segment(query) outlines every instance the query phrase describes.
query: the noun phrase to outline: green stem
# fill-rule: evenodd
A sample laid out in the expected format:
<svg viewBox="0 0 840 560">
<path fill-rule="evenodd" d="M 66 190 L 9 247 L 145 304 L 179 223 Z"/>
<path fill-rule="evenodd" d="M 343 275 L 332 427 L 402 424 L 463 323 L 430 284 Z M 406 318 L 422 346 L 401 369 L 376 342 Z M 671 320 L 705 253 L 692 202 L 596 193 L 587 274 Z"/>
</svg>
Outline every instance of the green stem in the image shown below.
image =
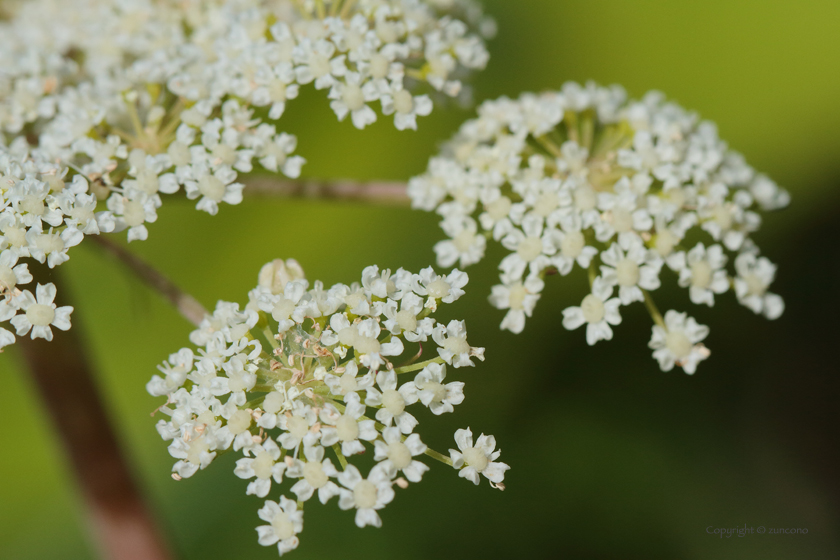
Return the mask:
<svg viewBox="0 0 840 560">
<path fill-rule="evenodd" d="M 562 157 L 562 151 L 554 142 L 550 140 L 547 136 L 543 135 L 544 136 L 537 137 L 536 139 L 543 148 L 548 152 L 555 157 L 560 158 Z"/>
<path fill-rule="evenodd" d="M 359 0 L 346 0 L 341 10 L 340 15 L 341 18 L 344 19 L 348 18 L 351 11 L 357 2 Z"/>
<path fill-rule="evenodd" d="M 428 447 L 425 452 L 426 455 L 441 462 L 450 466 L 454 466 L 450 458 L 440 453 L 435 451 Z"/>
<path fill-rule="evenodd" d="M 262 331 L 267 341 L 272 347 L 274 349 L 279 349 L 280 347 L 278 343 L 270 326 L 266 326 Z"/>
<path fill-rule="evenodd" d="M 436 358 L 414 364 L 393 369 L 395 373 L 399 374 L 411 372 L 423 369 L 428 365 L 435 363 L 444 363 L 444 360 L 440 357 Z"/>
<path fill-rule="evenodd" d="M 564 118 L 569 138 L 571 140 L 582 146 L 579 136 L 578 125 L 578 114 L 573 111 L 566 111 Z"/>
<path fill-rule="evenodd" d="M 142 125 L 135 103 L 126 99 L 126 104 L 128 112 L 129 117 L 135 130 L 136 135 L 138 140 L 142 141 L 145 137 L 145 132 Z"/>
<path fill-rule="evenodd" d="M 645 300 L 645 304 L 653 320 L 656 324 L 662 328 L 667 331 L 665 323 L 662 316 L 653 300 L 648 291 L 642 290 Z"/>
<path fill-rule="evenodd" d="M 341 446 L 337 443 L 332 446 L 332 448 L 336 455 L 342 467 L 342 470 L 346 470 L 348 464 L 347 460 L 341 451 L 340 447 Z"/>
</svg>

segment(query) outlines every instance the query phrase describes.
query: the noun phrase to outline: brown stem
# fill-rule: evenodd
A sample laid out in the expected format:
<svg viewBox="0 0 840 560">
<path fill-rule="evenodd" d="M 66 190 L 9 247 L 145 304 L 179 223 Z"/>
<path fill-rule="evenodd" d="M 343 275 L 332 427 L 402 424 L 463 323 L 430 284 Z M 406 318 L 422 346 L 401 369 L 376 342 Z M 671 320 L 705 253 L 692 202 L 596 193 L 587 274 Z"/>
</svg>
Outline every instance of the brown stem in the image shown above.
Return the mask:
<svg viewBox="0 0 840 560">
<path fill-rule="evenodd" d="M 242 193 L 252 196 L 273 196 L 349 200 L 381 203 L 386 204 L 407 206 L 410 202 L 406 189 L 406 184 L 398 182 L 383 182 L 361 183 L 350 181 L 281 181 L 268 177 L 256 177 L 245 180 L 246 187 Z"/>
<path fill-rule="evenodd" d="M 109 253 L 131 269 L 143 281 L 170 301 L 180 313 L 184 317 L 197 327 L 208 313 L 206 309 L 194 298 L 180 289 L 166 277 L 147 263 L 121 246 L 109 240 L 102 235 L 88 237 L 96 242 Z"/>
<path fill-rule="evenodd" d="M 95 382 L 94 376 L 82 349 L 78 317 L 74 313 L 72 329 L 66 332 L 53 329 L 54 339 L 50 342 L 40 339 L 18 338 L 19 344 L 41 397 L 67 455 L 89 512 L 90 525 L 102 557 L 111 560 L 165 560 L 172 558 L 141 495 L 141 490 L 134 482 L 130 466 L 123 454 Z M 58 288 L 57 305 L 67 305 L 67 286 L 61 285 L 57 273 L 33 262 L 30 267 L 37 281 L 42 284 L 52 281 Z"/>
</svg>

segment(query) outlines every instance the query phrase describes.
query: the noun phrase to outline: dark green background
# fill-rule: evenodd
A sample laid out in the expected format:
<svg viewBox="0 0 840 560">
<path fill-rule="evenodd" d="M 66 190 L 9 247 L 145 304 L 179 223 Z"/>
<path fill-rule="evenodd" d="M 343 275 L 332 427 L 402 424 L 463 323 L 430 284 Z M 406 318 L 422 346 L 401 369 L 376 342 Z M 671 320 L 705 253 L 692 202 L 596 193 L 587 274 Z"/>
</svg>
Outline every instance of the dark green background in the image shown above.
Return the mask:
<svg viewBox="0 0 840 560">
<path fill-rule="evenodd" d="M 487 0 L 486 7 L 500 22 L 489 68 L 474 82 L 478 100 L 557 87 L 569 79 L 623 84 L 634 97 L 654 87 L 719 124 L 721 134 L 756 167 L 790 189 L 794 203 L 788 211 L 768 216 L 757 239 L 765 254 L 780 265 L 775 290 L 787 299 L 786 315 L 772 323 L 755 316 L 726 294 L 712 310 L 691 306 L 683 290 L 663 290 L 662 306 L 688 310 L 713 330 L 707 342 L 714 354 L 693 377 L 659 370 L 647 347 L 649 321 L 640 305 L 626 310 L 615 341 L 587 348 L 583 334 L 560 328 L 561 309 L 580 300 L 586 284 L 583 277 L 552 280 L 522 336 L 497 331 L 503 314 L 485 304 L 499 251 L 472 269 L 468 295 L 446 311 L 450 317 L 466 318 L 473 344 L 487 346 L 487 363 L 457 374 L 466 382 L 467 399 L 454 415 L 422 418 L 421 435 L 432 447 L 447 449 L 454 429 L 465 426 L 495 434 L 510 469 L 505 493 L 459 480 L 454 471 L 435 463 L 421 485 L 414 485 L 383 511 L 384 528 L 357 530 L 351 513 L 310 503 L 297 558 L 496 558 L 521 557 L 587 559 L 832 559 L 840 557 L 838 533 L 838 345 L 840 133 L 840 3 L 833 0 L 791 2 L 748 0 L 681 1 Z M 233 477 L 231 456 L 186 482 L 176 483 L 168 476 L 171 461 L 148 413 L 160 404 L 143 390 L 160 360 L 187 343 L 189 324 L 90 244 L 83 244 L 64 267 L 77 304 L 73 325 L 86 335 L 108 405 L 136 473 L 179 559 L 276 558 L 256 542 L 258 498 L 245 495 L 245 482 Z M 312 201 L 248 200 L 211 218 L 186 201 L 169 201 L 146 242 L 130 246 L 210 307 L 217 299 L 244 301 L 261 264 L 275 257 L 297 257 L 311 277 L 330 283 L 354 281 L 367 263 L 417 270 L 433 261 L 432 244 L 442 236 L 433 215 L 409 210 Z M 13 350 L 0 357 L 3 402 L 0 465 L 0 559 L 92 559 L 79 498 L 44 411 Z M 471 112 L 437 109 L 417 133 L 398 133 L 386 118 L 364 133 L 335 122 L 323 96 L 307 90 L 280 121 L 299 136 L 307 176 L 402 180 L 423 171 L 428 158 Z M 706 527 L 754 526 L 808 528 L 808 534 L 713 538 Z"/>
</svg>

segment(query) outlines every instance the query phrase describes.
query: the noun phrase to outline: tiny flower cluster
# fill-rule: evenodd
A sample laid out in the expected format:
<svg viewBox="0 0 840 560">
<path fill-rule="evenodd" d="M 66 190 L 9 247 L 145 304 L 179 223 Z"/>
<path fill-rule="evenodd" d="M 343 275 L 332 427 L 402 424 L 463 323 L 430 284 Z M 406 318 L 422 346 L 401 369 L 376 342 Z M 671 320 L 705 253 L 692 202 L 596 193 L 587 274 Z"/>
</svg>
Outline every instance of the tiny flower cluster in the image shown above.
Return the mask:
<svg viewBox="0 0 840 560">
<path fill-rule="evenodd" d="M 646 304 L 655 322 L 650 345 L 663 371 L 679 365 L 689 374 L 710 353 L 701 343 L 709 331 L 684 313 L 669 311 L 662 317 L 649 294 L 660 286 L 660 274 L 665 267 L 675 272 L 678 285 L 687 288 L 692 303 L 713 306 L 715 297 L 733 288 L 739 303 L 772 320 L 783 313 L 783 299 L 768 291 L 777 269 L 748 237 L 761 225 L 758 212 L 786 207 L 790 196 L 769 179 L 757 173 L 718 138 L 716 127 L 652 92 L 639 101 L 628 101 L 622 88 L 568 83 L 559 92 L 486 102 L 478 109 L 479 117 L 464 124 L 441 156 L 431 159 L 427 173 L 410 181 L 409 192 L 414 207 L 439 213 L 447 239 L 434 246 L 439 265 L 465 267 L 483 259 L 488 239 L 497 241 L 510 252 L 499 264 L 501 283 L 493 288 L 490 303 L 507 312 L 500 327 L 519 334 L 538 301 L 547 275 L 568 275 L 575 267 L 588 271 L 591 291 L 579 305 L 563 310 L 563 326 L 573 330 L 585 325 L 588 344 L 613 338 L 612 326 L 621 323 L 620 307 L 638 301 Z M 727 262 L 734 262 L 734 272 L 727 271 Z"/>
<path fill-rule="evenodd" d="M 185 348 L 170 356 L 146 387 L 151 394 L 168 398 L 159 411 L 169 417 L 156 425 L 174 458 L 173 477 L 180 481 L 207 467 L 220 453 L 241 452 L 233 474 L 249 481 L 246 492 L 265 499 L 275 486 L 288 482 L 296 499 L 267 500 L 258 516 L 268 524 L 257 527 L 260 545 L 277 545 L 280 555 L 297 547 L 305 503 L 315 496 L 324 504 L 336 496 L 341 509 L 354 511 L 358 527 L 382 525 L 378 511 L 394 499 L 394 485 L 403 488 L 420 481 L 428 467 L 418 459 L 424 454 L 457 468 L 460 476 L 478 484 L 480 474 L 500 489 L 508 466 L 497 461 L 494 437 L 482 435 L 474 442 L 470 429 L 456 431 L 457 450 L 451 449 L 449 458 L 427 448 L 415 430 L 419 422 L 407 407 L 420 404 L 436 415 L 450 412 L 464 400 L 463 383 L 449 379 L 450 368 L 473 366 L 473 357 L 483 361 L 484 349 L 469 346 L 463 321 L 437 323 L 432 315 L 440 304 L 453 302 L 461 296 L 468 277 L 458 270 L 442 277 L 429 268 L 417 274 L 368 267 L 363 271 L 361 283 L 339 284 L 327 289 L 319 282 L 310 287 L 296 261 L 275 261 L 265 266 L 244 310 L 234 303 L 221 302 L 189 338 L 200 349 Z M 375 464 L 364 477 L 353 458 L 371 448 Z M 418 363 L 425 346 L 434 348 L 435 357 Z M 420 352 L 406 352 L 406 344 L 419 344 Z"/>
<path fill-rule="evenodd" d="M 67 250 L 81 242 L 85 235 L 126 231 L 128 242 L 148 239 L 148 224 L 156 221 L 163 196 L 183 191 L 203 211 L 216 215 L 221 203 L 240 204 L 244 185 L 236 179 L 258 166 L 296 179 L 305 160 L 294 154 L 297 139 L 271 125 L 284 113 L 286 100 L 296 98 L 301 83 L 329 89 L 333 107 L 341 119 L 349 113 L 359 128 L 376 118 L 368 103 L 379 100 L 384 114 L 395 114 L 396 128 L 415 128 L 415 117 L 431 111 L 431 98 L 407 93 L 422 82 L 454 96 L 462 84 L 456 77 L 485 65 L 487 57 L 482 40 L 469 29 L 488 29 L 488 21 L 472 0 L 449 0 L 425 4 L 417 0 L 282 1 L 270 3 L 253 0 L 223 2 L 133 0 L 124 2 L 35 0 L 21 5 L 12 19 L 0 24 L 0 149 L 0 269 L 4 298 L 23 281 L 8 270 L 26 270 L 17 260 L 28 257 L 53 267 L 67 260 Z M 15 339 L 4 329 L 0 347 Z M 6 309 L 22 309 L 19 304 L 9 303 Z"/>
<path fill-rule="evenodd" d="M 455 96 L 463 89 L 459 76 L 484 67 L 488 56 L 482 39 L 470 27 L 491 28 L 473 0 L 457 0 L 427 4 L 417 0 L 222 1 L 198 2 L 136 0 L 116 3 L 95 0 L 79 3 L 39 0 L 28 2 L 12 20 L 0 25 L 5 40 L 0 45 L 0 144 L 24 151 L 31 143 L 47 160 L 60 162 L 91 181 L 91 192 L 108 207 L 118 230 L 128 230 L 128 241 L 147 238 L 146 223 L 155 222 L 162 194 L 173 194 L 181 190 L 204 211 L 215 215 L 221 203 L 239 204 L 244 186 L 237 182 L 238 174 L 251 172 L 255 166 L 297 179 L 305 160 L 293 154 L 297 139 L 272 125 L 284 113 L 287 101 L 297 97 L 300 85 L 314 83 L 315 89 L 328 89 L 332 108 L 341 120 L 349 115 L 359 129 L 377 120 L 371 103 L 379 102 L 383 114 L 393 115 L 397 129 L 416 128 L 416 117 L 431 113 L 431 97 L 412 93 L 425 83 L 435 92 Z"/>
<path fill-rule="evenodd" d="M 15 154 L 0 146 L 0 325 L 9 320 L 18 335 L 51 340 L 53 335 L 51 326 L 64 330 L 70 329 L 70 307 L 55 308 L 54 299 L 57 291 L 53 284 L 37 285 L 34 293 L 21 287 L 34 282 L 27 263 L 22 261 L 31 259 L 53 268 L 68 260 L 67 250 L 81 242 L 84 236 L 98 234 L 101 227 L 114 229 L 105 214 L 95 214 L 96 198 L 88 192 L 88 182 L 78 176 L 65 183 L 67 170 L 49 162 Z M 0 326 L 0 349 L 16 342 L 12 332 Z"/>
</svg>

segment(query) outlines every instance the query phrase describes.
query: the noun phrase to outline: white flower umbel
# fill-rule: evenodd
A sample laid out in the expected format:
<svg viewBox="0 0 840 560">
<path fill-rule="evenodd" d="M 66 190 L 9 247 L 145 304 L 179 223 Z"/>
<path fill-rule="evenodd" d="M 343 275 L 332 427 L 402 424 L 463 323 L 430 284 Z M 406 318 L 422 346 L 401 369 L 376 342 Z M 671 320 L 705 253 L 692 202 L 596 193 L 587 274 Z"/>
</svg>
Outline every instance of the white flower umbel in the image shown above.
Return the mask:
<svg viewBox="0 0 840 560">
<path fill-rule="evenodd" d="M 9 262 L 31 258 L 54 268 L 69 259 L 68 251 L 89 235 L 124 231 L 129 242 L 147 239 L 165 198 L 183 189 L 199 210 L 215 215 L 223 204 L 239 204 L 243 199 L 242 175 L 258 167 L 297 179 L 306 160 L 295 154 L 297 138 L 278 129 L 276 123 L 305 83 L 329 90 L 333 109 L 341 120 L 349 114 L 355 126 L 363 128 L 376 120 L 377 103 L 400 130 L 416 127 L 416 118 L 430 114 L 433 99 L 421 91 L 455 97 L 464 93 L 462 79 L 485 67 L 489 56 L 484 44 L 494 27 L 475 0 L 440 3 L 420 0 L 370 0 L 162 2 L 151 5 L 147 2 L 108 3 L 97 0 L 78 3 L 31 0 L 0 24 L 0 252 L 0 296 L 27 282 L 26 263 L 16 264 L 12 282 Z M 375 353 L 370 359 L 379 360 L 388 353 Z M 7 333 L 0 342 L 10 344 Z"/>
<path fill-rule="evenodd" d="M 678 274 L 677 284 L 688 289 L 692 303 L 713 306 L 714 295 L 724 293 L 732 286 L 740 303 L 771 319 L 781 315 L 783 300 L 768 290 L 776 268 L 760 256 L 751 237 L 761 224 L 760 212 L 784 208 L 790 202 L 788 193 L 750 167 L 719 138 L 715 126 L 652 91 L 639 101 L 628 100 L 623 88 L 566 83 L 560 91 L 485 102 L 436 157 L 431 159 L 426 173 L 410 180 L 408 190 L 413 207 L 438 213 L 446 239 L 435 245 L 439 266 L 469 266 L 486 257 L 489 241 L 498 241 L 508 253 L 498 262 L 500 283 L 493 288 L 489 303 L 506 312 L 500 328 L 521 333 L 542 291 L 542 281 L 551 275 L 567 276 L 578 268 L 586 270 L 591 284 L 600 273 L 604 284 L 618 288 L 615 301 L 624 305 L 644 302 L 655 321 L 661 319 L 650 293 L 660 287 L 664 261 Z M 586 322 L 588 342 L 612 338 L 611 324 L 620 319 L 616 305 L 592 293 L 584 305 L 564 311 L 564 326 L 575 329 Z M 734 262 L 735 272 L 725 267 Z"/>
<path fill-rule="evenodd" d="M 685 314 L 670 310 L 665 313 L 663 325 L 653 325 L 652 330 L 652 337 L 648 347 L 654 350 L 653 356 L 659 363 L 662 371 L 670 371 L 676 365 L 680 367 L 688 374 L 693 374 L 699 362 L 709 357 L 710 351 L 700 342 L 708 336 L 709 330 L 706 326 L 697 324 L 695 320 Z"/>
<path fill-rule="evenodd" d="M 354 125 L 362 129 L 377 119 L 371 104 L 378 103 L 399 129 L 416 128 L 416 118 L 432 112 L 431 98 L 414 90 L 462 95 L 462 78 L 485 67 L 489 56 L 484 44 L 493 27 L 477 2 L 465 0 L 443 4 L 412 0 L 296 0 L 186 3 L 166 2 L 150 8 L 146 2 L 112 4 L 95 1 L 74 5 L 47 0 L 32 0 L 8 21 L 0 22 L 0 58 L 3 62 L 3 86 L 0 97 L 0 146 L 13 146 L 20 155 L 33 148 L 47 161 L 60 163 L 71 170 L 52 175 L 47 186 L 34 177 L 10 198 L 12 211 L 23 216 L 25 227 L 42 230 L 63 225 L 62 206 L 50 204 L 49 198 L 77 175 L 95 183 L 74 195 L 80 215 L 107 205 L 109 227 L 128 230 L 128 240 L 146 239 L 145 222 L 153 221 L 162 196 L 184 189 L 200 210 L 215 214 L 220 203 L 237 204 L 243 199 L 237 173 L 249 173 L 255 165 L 296 178 L 305 160 L 292 154 L 297 140 L 270 124 L 280 118 L 303 84 L 330 90 L 331 106 L 340 120 L 350 115 Z M 91 232 L 74 216 L 72 225 L 87 234 Z"/>
<path fill-rule="evenodd" d="M 172 354 L 146 387 L 152 395 L 166 398 L 157 427 L 175 460 L 172 477 L 179 481 L 209 467 L 220 453 L 238 453 L 234 475 L 249 482 L 245 492 L 262 498 L 287 485 L 298 501 L 267 502 L 259 516 L 270 525 L 258 527 L 261 545 L 278 544 L 281 554 L 296 547 L 303 506 L 315 497 L 324 505 L 337 496 L 340 509 L 355 509 L 357 526 L 382 525 L 378 511 L 393 500 L 395 490 L 420 481 L 428 468 L 420 459 L 423 454 L 452 466 L 451 458 L 427 448 L 416 431 L 419 424 L 410 407 L 427 406 L 435 416 L 451 411 L 464 400 L 464 382 L 448 379 L 460 368 L 473 365 L 472 357 L 483 359 L 484 349 L 469 345 L 464 321 L 437 323 L 434 315 L 440 306 L 458 300 L 469 278 L 460 270 L 441 276 L 429 267 L 417 275 L 401 269 L 393 273 L 374 266 L 364 269 L 360 282 L 325 287 L 317 281 L 311 287 L 297 261 L 274 261 L 263 267 L 246 306 L 221 301 L 189 337 L 195 346 Z M 506 465 L 491 462 L 498 456 L 492 438 L 481 436 L 475 449 L 486 450 L 487 464 L 483 464 L 477 452 L 464 452 L 469 466 L 461 473 L 483 473 L 500 488 Z M 376 464 L 364 478 L 358 469 L 361 453 L 372 449 Z M 0 320 L 18 311 L 0 302 Z"/>
</svg>

